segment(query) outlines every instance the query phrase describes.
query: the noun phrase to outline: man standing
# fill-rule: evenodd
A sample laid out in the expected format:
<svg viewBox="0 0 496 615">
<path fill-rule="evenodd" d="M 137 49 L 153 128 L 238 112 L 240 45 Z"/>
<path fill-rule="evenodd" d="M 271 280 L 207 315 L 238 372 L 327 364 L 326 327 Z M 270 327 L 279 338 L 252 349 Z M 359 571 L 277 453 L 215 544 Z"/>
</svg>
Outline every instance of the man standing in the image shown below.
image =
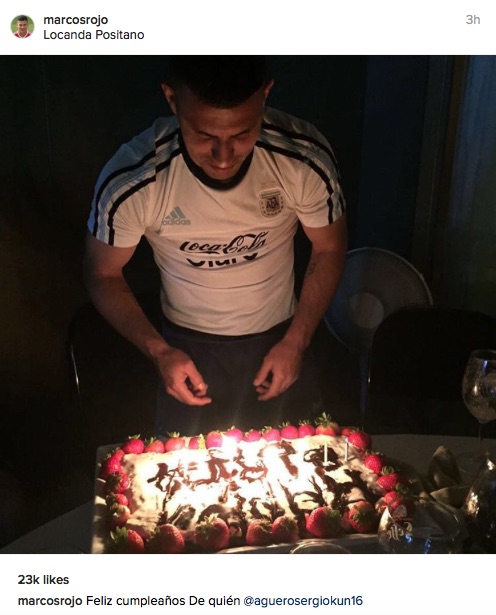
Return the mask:
<svg viewBox="0 0 496 615">
<path fill-rule="evenodd" d="M 28 30 L 28 17 L 24 15 L 20 15 L 17 19 L 17 31 L 13 33 L 15 37 L 20 38 L 26 38 L 32 35 Z"/>
<path fill-rule="evenodd" d="M 311 338 L 337 287 L 346 255 L 346 228 L 344 204 L 332 151 L 323 137 L 310 124 L 264 106 L 273 82 L 267 75 L 264 57 L 258 56 L 188 56 L 171 58 L 167 81 L 162 90 L 175 116 L 161 119 L 118 151 L 100 174 L 91 211 L 85 261 L 87 282 L 92 300 L 106 319 L 155 363 L 167 394 L 158 413 L 157 430 L 179 430 L 188 435 L 235 424 L 260 426 L 309 415 L 318 396 L 310 368 L 303 360 Z M 162 336 L 147 320 L 130 291 L 122 272 L 143 234 L 151 245 L 161 278 L 161 301 L 165 324 Z M 293 241 L 299 220 L 313 247 L 298 304 L 294 298 Z"/>
</svg>

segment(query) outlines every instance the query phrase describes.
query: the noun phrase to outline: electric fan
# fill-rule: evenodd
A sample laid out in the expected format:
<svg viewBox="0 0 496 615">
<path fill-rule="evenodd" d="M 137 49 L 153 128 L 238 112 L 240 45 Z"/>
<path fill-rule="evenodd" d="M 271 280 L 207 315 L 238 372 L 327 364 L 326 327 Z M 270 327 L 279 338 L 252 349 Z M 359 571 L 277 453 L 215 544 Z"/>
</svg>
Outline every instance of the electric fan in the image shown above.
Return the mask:
<svg viewBox="0 0 496 615">
<path fill-rule="evenodd" d="M 385 317 L 402 308 L 415 306 L 432 305 L 432 295 L 423 277 L 407 260 L 392 252 L 377 248 L 365 247 L 348 251 L 343 275 L 334 297 L 324 316 L 325 325 L 335 337 L 352 351 L 360 354 L 360 371 L 361 393 L 360 398 L 362 422 L 366 411 L 369 353 L 376 329 Z"/>
<path fill-rule="evenodd" d="M 326 326 L 338 340 L 353 351 L 362 352 L 370 349 L 375 331 L 384 318 L 393 312 L 404 307 L 432 304 L 432 296 L 422 276 L 408 261 L 394 253 L 383 249 L 365 247 L 348 251 L 344 272 L 336 293 L 324 317 Z"/>
</svg>

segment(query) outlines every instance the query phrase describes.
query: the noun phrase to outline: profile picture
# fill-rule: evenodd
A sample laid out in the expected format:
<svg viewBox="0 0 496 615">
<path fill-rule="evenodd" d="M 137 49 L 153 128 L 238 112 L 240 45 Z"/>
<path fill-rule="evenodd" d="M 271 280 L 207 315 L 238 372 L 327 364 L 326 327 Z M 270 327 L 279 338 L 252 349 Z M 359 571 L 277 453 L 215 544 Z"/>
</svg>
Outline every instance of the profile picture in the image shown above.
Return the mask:
<svg viewBox="0 0 496 615">
<path fill-rule="evenodd" d="M 34 30 L 34 22 L 30 17 L 26 15 L 20 14 L 13 19 L 11 25 L 11 29 L 13 33 L 16 38 L 25 38 L 30 37 Z"/>
</svg>

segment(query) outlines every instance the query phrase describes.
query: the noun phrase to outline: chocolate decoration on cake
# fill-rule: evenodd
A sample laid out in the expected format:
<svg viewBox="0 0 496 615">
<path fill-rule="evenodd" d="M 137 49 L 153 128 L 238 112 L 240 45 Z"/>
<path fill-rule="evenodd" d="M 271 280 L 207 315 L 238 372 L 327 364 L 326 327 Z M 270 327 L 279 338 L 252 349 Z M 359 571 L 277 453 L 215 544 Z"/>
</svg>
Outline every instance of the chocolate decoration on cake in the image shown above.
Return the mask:
<svg viewBox="0 0 496 615">
<path fill-rule="evenodd" d="M 242 544 L 251 522 L 264 520 L 271 525 L 281 516 L 296 520 L 301 537 L 305 536 L 306 521 L 314 509 L 324 507 L 343 515 L 353 503 L 362 500 L 375 504 L 382 494 L 377 484 L 377 474 L 366 466 L 358 453 L 345 460 L 345 437 L 320 434 L 268 442 L 262 437 L 256 441 L 242 440 L 238 442 L 227 437 L 217 446 L 210 448 L 188 448 L 189 438 L 185 439 L 184 448 L 163 452 L 124 453 L 120 458 L 121 470 L 129 479 L 129 487 L 123 492 L 129 503 L 129 517 L 125 526 L 138 530 L 147 541 L 160 523 L 173 524 L 183 532 L 186 540 L 190 540 L 198 525 L 208 518 L 218 516 L 228 525 L 232 544 Z"/>
</svg>

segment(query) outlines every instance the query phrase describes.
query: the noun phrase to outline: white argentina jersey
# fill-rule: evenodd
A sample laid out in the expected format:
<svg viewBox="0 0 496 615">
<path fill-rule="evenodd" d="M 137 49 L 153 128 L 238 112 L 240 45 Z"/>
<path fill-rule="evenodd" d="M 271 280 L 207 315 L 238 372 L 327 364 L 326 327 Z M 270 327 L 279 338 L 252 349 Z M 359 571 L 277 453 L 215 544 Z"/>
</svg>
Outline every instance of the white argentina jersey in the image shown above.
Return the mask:
<svg viewBox="0 0 496 615">
<path fill-rule="evenodd" d="M 252 154 L 243 166 L 238 177 L 227 187 L 196 172 L 184 147 L 176 117 L 158 119 L 152 127 L 121 147 L 103 170 L 97 184 L 88 226 L 90 232 L 99 240 L 118 247 L 135 247 L 143 234 L 151 245 L 161 275 L 163 312 L 168 319 L 181 326 L 220 335 L 240 335 L 264 331 L 293 315 L 295 307 L 293 269 L 293 239 L 299 220 L 308 227 L 324 227 L 342 216 L 345 207 L 333 154 L 327 142 L 312 125 L 276 110 L 266 109 L 261 131 Z"/>
</svg>

